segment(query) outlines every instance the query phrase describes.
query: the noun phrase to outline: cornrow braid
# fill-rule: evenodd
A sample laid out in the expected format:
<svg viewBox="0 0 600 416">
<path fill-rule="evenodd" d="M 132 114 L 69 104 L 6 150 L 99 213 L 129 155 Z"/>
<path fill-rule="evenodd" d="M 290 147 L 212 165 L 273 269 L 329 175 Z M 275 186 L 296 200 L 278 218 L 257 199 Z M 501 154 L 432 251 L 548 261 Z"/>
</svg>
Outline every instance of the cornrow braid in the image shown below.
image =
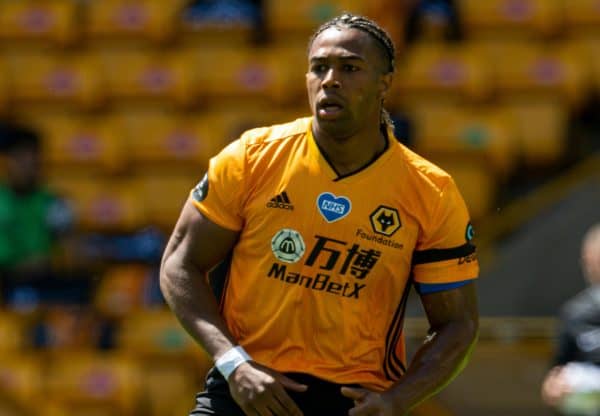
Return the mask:
<svg viewBox="0 0 600 416">
<path fill-rule="evenodd" d="M 395 46 L 388 33 L 383 28 L 373 21 L 363 16 L 356 15 L 349 13 L 345 13 L 322 24 L 314 33 L 309 40 L 308 47 L 309 51 L 317 37 L 326 30 L 333 27 L 344 28 L 351 28 L 360 30 L 370 35 L 383 49 L 387 58 L 387 73 L 394 72 L 395 68 Z M 393 131 L 394 125 L 389 112 L 384 108 L 383 101 L 381 107 L 380 124 Z"/>
<path fill-rule="evenodd" d="M 318 36 L 324 31 L 332 27 L 349 28 L 357 29 L 367 33 L 380 45 L 385 52 L 388 62 L 387 68 L 389 72 L 393 72 L 395 68 L 395 47 L 388 33 L 375 22 L 365 17 L 349 13 L 345 13 L 322 24 L 314 33 L 310 39 L 308 47 L 310 48 Z"/>
</svg>

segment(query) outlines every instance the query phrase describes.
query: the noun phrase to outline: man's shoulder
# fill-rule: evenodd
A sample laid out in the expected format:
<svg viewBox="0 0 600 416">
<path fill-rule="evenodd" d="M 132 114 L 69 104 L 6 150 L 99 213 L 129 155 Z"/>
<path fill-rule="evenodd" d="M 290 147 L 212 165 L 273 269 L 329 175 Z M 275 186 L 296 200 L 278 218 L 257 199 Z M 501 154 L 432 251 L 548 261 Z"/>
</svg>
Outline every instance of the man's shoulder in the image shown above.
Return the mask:
<svg viewBox="0 0 600 416">
<path fill-rule="evenodd" d="M 289 122 L 262 127 L 255 128 L 247 131 L 241 136 L 246 145 L 251 146 L 261 145 L 272 142 L 300 136 L 306 134 L 310 126 L 311 117 L 302 117 Z"/>
<path fill-rule="evenodd" d="M 403 159 L 403 164 L 407 170 L 407 177 L 411 179 L 418 187 L 429 187 L 438 192 L 445 188 L 448 183 L 452 181 L 451 175 L 447 172 L 431 161 L 413 151 L 404 145 L 398 142 L 396 145 L 399 153 Z"/>
<path fill-rule="evenodd" d="M 600 315 L 600 286 L 592 286 L 583 290 L 574 296 L 563 305 L 561 313 L 564 319 L 572 320 L 587 319 L 591 317 L 597 320 Z"/>
</svg>

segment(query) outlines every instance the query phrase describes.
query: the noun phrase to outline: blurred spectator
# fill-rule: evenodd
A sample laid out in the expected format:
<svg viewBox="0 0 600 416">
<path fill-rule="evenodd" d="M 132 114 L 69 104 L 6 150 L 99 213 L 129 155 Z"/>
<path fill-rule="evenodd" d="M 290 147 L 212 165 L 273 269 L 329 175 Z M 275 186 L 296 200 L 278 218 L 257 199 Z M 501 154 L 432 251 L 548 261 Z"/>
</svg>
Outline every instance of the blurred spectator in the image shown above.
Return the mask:
<svg viewBox="0 0 600 416">
<path fill-rule="evenodd" d="M 445 42 L 454 42 L 462 40 L 462 33 L 458 10 L 455 5 L 453 0 L 422 0 L 417 2 L 408 13 L 405 29 L 405 44 L 409 45 L 413 43 L 422 42 L 436 43 Z"/>
<path fill-rule="evenodd" d="M 584 238 L 581 251 L 582 269 L 590 286 L 567 302 L 562 310 L 561 317 L 562 328 L 559 337 L 559 346 L 553 367 L 547 375 L 542 387 L 542 397 L 547 404 L 556 408 L 564 415 L 583 416 L 600 416 L 600 223 L 590 229 Z"/>
<path fill-rule="evenodd" d="M 252 25 L 252 40 L 256 43 L 264 43 L 267 39 L 267 29 L 264 9 L 263 0 L 191 0 L 186 8 L 184 15 L 184 19 L 194 25 L 201 26 L 205 24 L 228 24 L 232 25 L 247 24 Z"/>
<path fill-rule="evenodd" d="M 3 301 L 16 308 L 35 308 L 39 303 L 64 295 L 68 296 L 75 286 L 63 287 L 64 293 L 59 293 L 52 265 L 53 252 L 60 240 L 67 234 L 73 221 L 72 211 L 66 202 L 44 187 L 41 177 L 41 144 L 39 135 L 29 128 L 11 123 L 0 123 L 0 154 L 2 161 L 4 175 L 0 180 L 0 281 Z"/>
</svg>

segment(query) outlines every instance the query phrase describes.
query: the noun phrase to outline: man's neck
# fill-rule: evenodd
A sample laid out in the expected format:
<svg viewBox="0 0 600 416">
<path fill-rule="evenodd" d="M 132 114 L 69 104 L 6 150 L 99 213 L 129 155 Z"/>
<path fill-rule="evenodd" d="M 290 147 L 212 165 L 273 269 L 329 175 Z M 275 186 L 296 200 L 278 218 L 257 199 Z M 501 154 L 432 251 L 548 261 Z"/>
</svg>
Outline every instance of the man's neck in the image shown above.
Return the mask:
<svg viewBox="0 0 600 416">
<path fill-rule="evenodd" d="M 387 149 L 387 140 L 384 131 L 380 130 L 375 130 L 365 133 L 357 134 L 347 138 L 333 138 L 324 132 L 314 128 L 313 133 L 316 142 L 324 156 L 340 176 L 344 176 L 358 171 L 369 164 Z"/>
</svg>

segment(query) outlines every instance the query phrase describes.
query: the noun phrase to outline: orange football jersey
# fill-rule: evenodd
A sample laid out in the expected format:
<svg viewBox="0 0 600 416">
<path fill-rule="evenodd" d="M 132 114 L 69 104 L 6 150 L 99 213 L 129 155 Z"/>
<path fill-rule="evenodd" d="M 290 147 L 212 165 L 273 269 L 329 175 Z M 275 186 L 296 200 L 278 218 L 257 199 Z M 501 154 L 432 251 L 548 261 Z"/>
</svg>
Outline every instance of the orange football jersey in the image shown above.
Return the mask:
<svg viewBox="0 0 600 416">
<path fill-rule="evenodd" d="M 357 383 L 379 390 L 387 388 L 405 372 L 405 349 L 402 329 L 405 306 L 411 284 L 424 285 L 451 285 L 477 278 L 479 272 L 467 209 L 451 177 L 398 142 L 389 130 L 387 148 L 376 160 L 353 174 L 340 177 L 321 153 L 311 132 L 311 117 L 285 124 L 250 130 L 210 160 L 208 174 L 191 193 L 193 202 L 201 213 L 217 225 L 241 232 L 239 242 L 234 249 L 220 300 L 222 314 L 232 334 L 256 361 L 283 372 L 304 372 L 335 383 Z"/>
</svg>

